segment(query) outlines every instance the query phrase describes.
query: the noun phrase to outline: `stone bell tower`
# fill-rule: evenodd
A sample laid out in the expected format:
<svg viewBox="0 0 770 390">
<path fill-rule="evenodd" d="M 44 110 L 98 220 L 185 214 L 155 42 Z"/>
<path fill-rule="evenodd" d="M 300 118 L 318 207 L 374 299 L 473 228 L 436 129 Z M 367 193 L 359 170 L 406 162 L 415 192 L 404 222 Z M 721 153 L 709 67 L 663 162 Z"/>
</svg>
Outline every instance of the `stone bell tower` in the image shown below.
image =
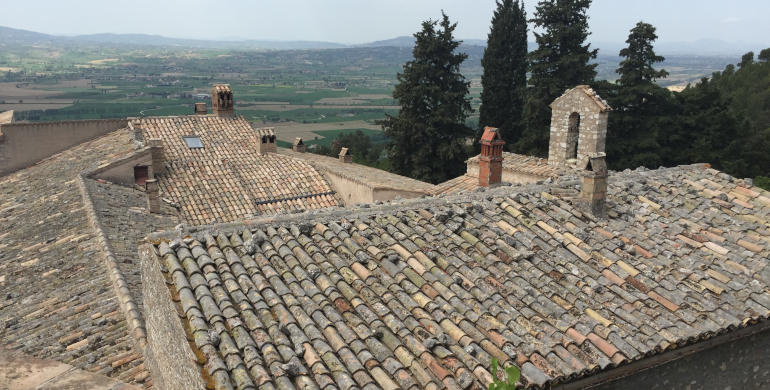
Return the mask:
<svg viewBox="0 0 770 390">
<path fill-rule="evenodd" d="M 571 166 L 579 169 L 586 166 L 589 156 L 599 153 L 605 153 L 608 113 L 612 108 L 587 85 L 581 85 L 567 91 L 550 105 L 552 109 L 548 162 L 553 165 L 560 166 Z"/>
</svg>

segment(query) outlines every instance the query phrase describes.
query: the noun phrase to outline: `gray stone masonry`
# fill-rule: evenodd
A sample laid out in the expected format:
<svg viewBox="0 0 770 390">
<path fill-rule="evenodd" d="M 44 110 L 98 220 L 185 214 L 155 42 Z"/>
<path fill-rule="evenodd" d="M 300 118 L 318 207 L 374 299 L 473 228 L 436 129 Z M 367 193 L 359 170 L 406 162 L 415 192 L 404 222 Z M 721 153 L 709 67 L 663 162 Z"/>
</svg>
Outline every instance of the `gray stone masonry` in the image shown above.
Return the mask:
<svg viewBox="0 0 770 390">
<path fill-rule="evenodd" d="M 552 112 L 548 158 L 549 164 L 560 166 L 571 166 L 584 167 L 590 154 L 605 152 L 608 112 L 611 108 L 591 89 L 587 86 L 581 85 L 567 91 L 551 104 Z"/>
<path fill-rule="evenodd" d="M 165 158 L 162 141 L 160 138 L 153 138 L 149 140 L 152 159 L 152 167 L 154 175 L 162 174 L 165 173 Z"/>
<path fill-rule="evenodd" d="M 148 179 L 146 182 L 147 204 L 148 204 L 147 208 L 150 213 L 160 213 L 161 207 L 161 203 L 159 191 L 159 186 L 156 179 Z"/>
<path fill-rule="evenodd" d="M 607 187 L 608 171 L 606 161 L 606 157 L 604 153 L 599 153 L 589 157 L 586 166 L 582 172 L 582 180 L 580 196 L 581 201 L 587 205 L 587 209 L 595 216 L 599 218 L 606 218 L 606 212 Z"/>
</svg>

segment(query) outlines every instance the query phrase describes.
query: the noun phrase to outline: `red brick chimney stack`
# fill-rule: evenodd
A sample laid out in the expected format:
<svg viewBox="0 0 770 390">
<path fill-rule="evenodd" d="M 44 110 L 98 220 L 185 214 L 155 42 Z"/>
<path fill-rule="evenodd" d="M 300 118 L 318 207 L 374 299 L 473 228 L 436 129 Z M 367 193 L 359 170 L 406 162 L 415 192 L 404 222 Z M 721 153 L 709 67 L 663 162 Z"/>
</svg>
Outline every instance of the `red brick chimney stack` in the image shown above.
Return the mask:
<svg viewBox="0 0 770 390">
<path fill-rule="evenodd" d="M 505 143 L 500 136 L 497 128 L 486 126 L 481 139 L 481 153 L 479 159 L 479 185 L 483 187 L 489 187 L 495 185 L 500 184 L 502 173 L 502 163 L 503 161 L 502 150 Z"/>
</svg>

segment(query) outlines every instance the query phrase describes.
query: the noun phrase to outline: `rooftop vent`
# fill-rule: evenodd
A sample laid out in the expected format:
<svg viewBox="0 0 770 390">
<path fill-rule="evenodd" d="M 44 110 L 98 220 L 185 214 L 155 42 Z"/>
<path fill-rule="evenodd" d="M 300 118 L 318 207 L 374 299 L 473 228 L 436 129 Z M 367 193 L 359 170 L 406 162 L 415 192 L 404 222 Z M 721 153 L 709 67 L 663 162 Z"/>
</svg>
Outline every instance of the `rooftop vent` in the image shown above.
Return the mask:
<svg viewBox="0 0 770 390">
<path fill-rule="evenodd" d="M 346 147 L 342 147 L 338 156 L 340 161 L 344 162 L 345 163 L 352 163 L 352 156 L 349 152 L 348 148 Z"/>
<path fill-rule="evenodd" d="M 582 172 L 582 179 L 580 196 L 580 200 L 585 203 L 592 214 L 598 218 L 605 218 L 607 213 L 606 208 L 607 186 L 608 172 L 605 153 L 597 153 L 589 156 L 585 167 Z"/>
<path fill-rule="evenodd" d="M 294 142 L 292 146 L 293 151 L 301 153 L 305 153 L 306 151 L 306 146 L 303 141 L 304 140 L 300 137 L 296 137 Z"/>
<path fill-rule="evenodd" d="M 194 104 L 194 114 L 197 115 L 207 115 L 207 107 L 205 102 L 198 102 Z"/>
</svg>

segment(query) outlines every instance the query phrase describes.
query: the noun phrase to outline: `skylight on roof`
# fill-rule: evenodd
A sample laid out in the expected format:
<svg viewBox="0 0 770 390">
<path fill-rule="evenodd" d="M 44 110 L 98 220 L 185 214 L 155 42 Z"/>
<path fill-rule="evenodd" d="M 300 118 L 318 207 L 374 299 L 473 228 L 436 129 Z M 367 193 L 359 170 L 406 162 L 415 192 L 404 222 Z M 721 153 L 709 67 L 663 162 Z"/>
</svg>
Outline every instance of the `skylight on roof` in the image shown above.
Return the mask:
<svg viewBox="0 0 770 390">
<path fill-rule="evenodd" d="M 184 136 L 183 138 L 188 147 L 188 148 L 193 149 L 203 148 L 203 145 L 201 140 L 200 137 L 196 136 Z"/>
</svg>

